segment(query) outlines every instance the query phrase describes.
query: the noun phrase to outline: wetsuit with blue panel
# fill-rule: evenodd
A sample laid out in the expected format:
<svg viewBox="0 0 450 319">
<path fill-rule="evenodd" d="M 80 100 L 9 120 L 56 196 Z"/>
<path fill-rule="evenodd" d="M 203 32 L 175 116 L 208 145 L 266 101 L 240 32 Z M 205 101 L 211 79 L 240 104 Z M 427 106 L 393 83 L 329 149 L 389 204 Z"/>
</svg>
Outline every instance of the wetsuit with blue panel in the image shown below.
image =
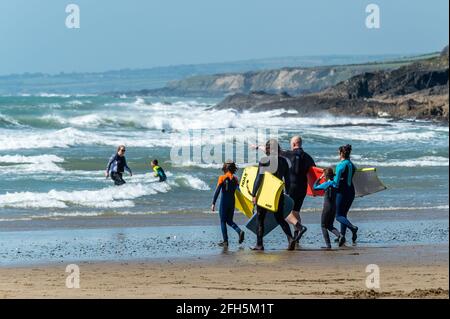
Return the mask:
<svg viewBox="0 0 450 319">
<path fill-rule="evenodd" d="M 123 174 L 125 170 L 131 174 L 132 174 L 131 169 L 128 167 L 127 162 L 125 156 L 121 156 L 116 153 L 112 155 L 107 165 L 107 166 L 106 170 L 113 181 L 114 181 L 115 185 L 119 186 L 124 184 L 126 183 L 123 179 Z"/>
<path fill-rule="evenodd" d="M 155 177 L 159 177 L 159 182 L 163 182 L 167 180 L 167 177 L 162 167 L 161 167 L 157 165 L 153 167 L 154 175 Z"/>
<path fill-rule="evenodd" d="M 352 232 L 355 235 L 358 228 L 355 226 L 348 220 L 347 215 L 354 200 L 355 196 L 355 190 L 353 182 L 353 177 L 356 171 L 356 166 L 348 159 L 344 159 L 337 165 L 336 170 L 336 174 L 334 180 L 337 186 L 336 203 L 336 217 L 337 221 L 341 223 L 341 234 L 345 237 L 346 231 L 348 227 Z"/>
</svg>

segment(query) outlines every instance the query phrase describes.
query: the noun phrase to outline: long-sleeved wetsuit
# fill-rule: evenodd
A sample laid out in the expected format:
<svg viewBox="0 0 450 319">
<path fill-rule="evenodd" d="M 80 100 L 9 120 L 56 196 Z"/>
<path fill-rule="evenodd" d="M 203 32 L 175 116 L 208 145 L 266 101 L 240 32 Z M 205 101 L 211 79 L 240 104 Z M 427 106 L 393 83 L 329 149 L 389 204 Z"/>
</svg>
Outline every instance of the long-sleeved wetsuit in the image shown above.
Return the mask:
<svg viewBox="0 0 450 319">
<path fill-rule="evenodd" d="M 125 170 L 132 174 L 131 169 L 128 167 L 125 156 L 119 156 L 117 153 L 112 155 L 107 165 L 107 166 L 106 170 L 113 181 L 114 181 L 115 185 L 122 185 L 126 183 L 123 179 L 122 175 Z"/>
<path fill-rule="evenodd" d="M 162 182 L 166 181 L 167 179 L 167 177 L 164 171 L 161 167 L 156 165 L 156 166 L 153 167 L 154 175 L 155 177 L 159 177 L 159 181 Z"/>
<path fill-rule="evenodd" d="M 353 231 L 357 228 L 348 220 L 347 215 L 354 200 L 355 196 L 355 189 L 353 183 L 353 177 L 356 171 L 356 167 L 349 159 L 345 159 L 338 164 L 336 168 L 336 173 L 334 181 L 337 186 L 336 205 L 336 218 L 341 224 L 341 233 L 344 237 L 348 227 Z"/>
<path fill-rule="evenodd" d="M 284 179 L 285 185 L 285 191 L 289 193 L 290 185 L 290 175 L 288 162 L 284 157 L 278 156 L 271 156 L 262 158 L 259 164 L 257 176 L 253 187 L 252 196 L 255 198 L 263 181 L 265 172 L 269 172 L 281 180 Z M 282 228 L 285 234 L 290 238 L 292 238 L 292 234 L 288 224 L 285 220 L 283 213 L 284 207 L 284 196 L 280 196 L 278 207 L 278 211 L 274 213 L 275 219 Z M 258 228 L 257 235 L 257 246 L 263 246 L 264 222 L 267 210 L 257 205 Z"/>
<path fill-rule="evenodd" d="M 239 235 L 241 232 L 241 230 L 235 222 L 233 221 L 235 208 L 235 197 L 234 192 L 239 188 L 239 182 L 237 177 L 230 173 L 226 173 L 226 174 L 219 177 L 213 200 L 213 205 L 215 205 L 220 194 L 222 194 L 220 202 L 219 211 L 221 226 L 222 233 L 224 241 L 228 243 L 228 238 L 227 225 L 231 226 Z"/>
<path fill-rule="evenodd" d="M 339 237 L 340 233 L 333 225 L 336 214 L 336 201 L 337 187 L 336 183 L 332 180 L 320 184 L 320 179 L 317 179 L 314 185 L 314 190 L 325 190 L 323 208 L 321 218 L 321 226 L 324 239 L 327 247 L 331 247 L 330 238 L 328 232 L 329 231 Z"/>
<path fill-rule="evenodd" d="M 290 167 L 290 186 L 289 195 L 294 201 L 294 206 L 293 211 L 300 212 L 302 206 L 307 193 L 307 173 L 311 167 L 316 166 L 314 161 L 311 156 L 307 153 L 301 148 L 293 150 L 282 151 L 280 155 L 281 155 L 287 159 Z"/>
</svg>

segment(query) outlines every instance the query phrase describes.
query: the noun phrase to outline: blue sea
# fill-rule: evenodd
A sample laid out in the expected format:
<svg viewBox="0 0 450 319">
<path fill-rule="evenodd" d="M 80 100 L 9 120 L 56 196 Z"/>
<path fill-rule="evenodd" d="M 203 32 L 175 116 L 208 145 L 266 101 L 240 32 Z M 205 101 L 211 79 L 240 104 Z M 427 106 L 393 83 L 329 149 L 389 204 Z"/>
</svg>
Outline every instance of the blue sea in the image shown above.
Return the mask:
<svg viewBox="0 0 450 319">
<path fill-rule="evenodd" d="M 293 135 L 302 135 L 305 148 L 320 167 L 334 165 L 338 162 L 337 148 L 343 144 L 353 144 L 353 160 L 358 167 L 376 167 L 380 178 L 387 187 L 386 191 L 355 200 L 351 214 L 366 216 L 365 221 L 370 222 L 371 216 L 407 216 L 408 212 L 416 219 L 426 220 L 429 214 L 441 214 L 443 219 L 448 218 L 449 204 L 449 129 L 447 125 L 413 120 L 396 121 L 389 118 L 370 118 L 336 117 L 325 114 L 315 117 L 305 117 L 292 110 L 275 110 L 256 113 L 219 110 L 213 107 L 220 101 L 212 99 L 154 98 L 81 94 L 75 95 L 46 94 L 0 96 L 0 232 L 35 231 L 72 228 L 107 228 L 132 226 L 177 225 L 217 225 L 217 216 L 209 211 L 215 185 L 220 172 L 221 163 L 207 162 L 195 156 L 180 162 L 171 159 L 171 149 L 187 145 L 186 136 L 193 145 L 232 145 L 236 142 L 230 132 L 252 139 L 258 129 L 276 131 L 283 147 L 289 148 L 289 138 Z M 103 175 L 107 162 L 120 143 L 127 146 L 126 158 L 135 175 L 125 177 L 127 184 L 117 188 Z M 169 177 L 167 183 L 159 183 L 153 176 L 149 162 L 157 158 Z M 304 207 L 304 214 L 318 217 L 322 203 L 320 198 L 307 198 Z M 240 168 L 253 163 L 238 161 Z"/>
</svg>

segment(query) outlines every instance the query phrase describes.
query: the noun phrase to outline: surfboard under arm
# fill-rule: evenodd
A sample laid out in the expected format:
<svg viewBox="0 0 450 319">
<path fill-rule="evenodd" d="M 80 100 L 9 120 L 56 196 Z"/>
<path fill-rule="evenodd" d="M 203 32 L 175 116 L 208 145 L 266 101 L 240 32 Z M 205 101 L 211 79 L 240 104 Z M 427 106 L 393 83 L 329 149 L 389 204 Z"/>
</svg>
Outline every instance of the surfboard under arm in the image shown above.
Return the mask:
<svg viewBox="0 0 450 319">
<path fill-rule="evenodd" d="M 376 168 L 361 168 L 356 171 L 353 179 L 353 183 L 355 187 L 355 197 L 362 197 L 382 191 L 388 189 L 382 182 L 379 178 L 377 174 Z M 316 191 L 313 189 L 315 181 L 320 177 L 323 172 L 323 168 L 313 167 L 308 171 L 308 184 L 307 195 L 312 196 L 323 196 L 325 192 L 321 191 Z"/>
</svg>

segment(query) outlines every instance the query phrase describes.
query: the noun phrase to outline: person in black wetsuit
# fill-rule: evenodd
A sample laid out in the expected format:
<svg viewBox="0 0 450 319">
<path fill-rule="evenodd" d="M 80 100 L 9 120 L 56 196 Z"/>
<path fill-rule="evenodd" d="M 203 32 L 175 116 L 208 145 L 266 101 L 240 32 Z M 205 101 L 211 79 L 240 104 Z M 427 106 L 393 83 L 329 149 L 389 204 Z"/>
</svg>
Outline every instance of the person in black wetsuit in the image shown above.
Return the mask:
<svg viewBox="0 0 450 319">
<path fill-rule="evenodd" d="M 214 195 L 211 209 L 214 213 L 216 204 L 219 194 L 222 194 L 219 211 L 221 227 L 223 237 L 223 241 L 219 243 L 219 246 L 226 248 L 228 247 L 228 240 L 227 225 L 233 228 L 239 235 L 239 245 L 244 241 L 244 233 L 233 220 L 235 208 L 235 192 L 239 185 L 238 178 L 234 175 L 237 170 L 236 164 L 230 160 L 224 163 L 222 170 L 225 174 L 219 177 L 217 186 Z"/>
<path fill-rule="evenodd" d="M 337 186 L 333 179 L 335 175 L 332 168 L 328 168 L 324 170 L 323 175 L 316 180 L 314 186 L 314 190 L 325 190 L 323 209 L 321 217 L 321 225 L 322 231 L 326 246 L 322 248 L 331 249 L 331 245 L 330 238 L 328 232 L 332 233 L 337 237 L 339 242 L 341 241 L 341 235 L 339 231 L 334 227 L 334 221 L 336 214 L 336 200 Z M 320 182 L 325 176 L 326 182 L 320 183 Z"/>
<path fill-rule="evenodd" d="M 132 170 L 128 167 L 127 162 L 125 156 L 126 148 L 124 145 L 120 145 L 118 148 L 116 153 L 112 155 L 107 165 L 105 173 L 106 177 L 110 176 L 114 182 L 117 187 L 126 183 L 123 179 L 123 174 L 125 170 L 132 176 Z"/>
<path fill-rule="evenodd" d="M 281 150 L 277 140 L 271 139 L 266 143 L 265 150 L 267 157 L 262 158 L 259 163 L 258 171 L 252 192 L 253 200 L 253 204 L 256 205 L 257 201 L 256 195 L 259 189 L 262 184 L 265 172 L 269 172 L 281 180 L 284 179 L 285 189 L 288 192 L 290 188 L 290 179 L 289 166 L 286 159 L 280 156 L 279 154 Z M 274 213 L 276 220 L 283 230 L 289 241 L 288 250 L 294 250 L 296 242 L 292 235 L 291 230 L 283 215 L 284 203 L 284 196 L 280 196 L 278 207 L 278 211 Z M 264 228 L 264 222 L 267 212 L 268 211 L 264 208 L 257 206 L 257 217 L 258 221 L 257 240 L 257 245 L 251 248 L 254 250 L 264 250 L 263 240 Z"/>
<path fill-rule="evenodd" d="M 315 162 L 310 155 L 303 150 L 302 145 L 302 138 L 299 136 L 293 136 L 290 143 L 292 149 L 288 151 L 281 151 L 281 156 L 286 157 L 288 160 L 290 168 L 290 179 L 291 183 L 288 195 L 294 200 L 294 207 L 291 213 L 286 220 L 293 225 L 294 225 L 295 229 L 294 237 L 298 238 L 297 242 L 307 230 L 307 229 L 301 222 L 300 212 L 307 193 L 307 174 L 310 168 L 316 166 Z"/>
</svg>

